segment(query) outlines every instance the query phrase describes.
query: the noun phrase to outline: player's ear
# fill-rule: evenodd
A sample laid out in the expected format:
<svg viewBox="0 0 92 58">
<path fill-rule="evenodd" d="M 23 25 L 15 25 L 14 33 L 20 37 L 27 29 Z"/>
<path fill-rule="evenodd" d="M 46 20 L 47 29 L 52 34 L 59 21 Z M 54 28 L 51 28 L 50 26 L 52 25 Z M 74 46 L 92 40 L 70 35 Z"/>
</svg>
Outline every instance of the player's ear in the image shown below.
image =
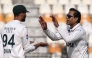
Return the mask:
<svg viewBox="0 0 92 58">
<path fill-rule="evenodd" d="M 22 17 L 23 17 L 23 13 L 20 13 L 19 16 Z"/>
<path fill-rule="evenodd" d="M 21 13 L 18 15 L 22 16 L 22 13 Z"/>
<path fill-rule="evenodd" d="M 79 21 L 78 20 L 77 16 L 75 19 L 75 22 Z"/>
</svg>

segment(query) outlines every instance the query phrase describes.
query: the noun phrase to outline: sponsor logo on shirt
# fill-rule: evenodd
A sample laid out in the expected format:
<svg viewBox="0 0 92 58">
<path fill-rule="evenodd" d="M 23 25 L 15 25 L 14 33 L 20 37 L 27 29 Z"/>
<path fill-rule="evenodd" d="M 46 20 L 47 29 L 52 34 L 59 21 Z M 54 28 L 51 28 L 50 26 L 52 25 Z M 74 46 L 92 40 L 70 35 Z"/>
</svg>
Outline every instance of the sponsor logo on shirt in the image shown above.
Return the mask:
<svg viewBox="0 0 92 58">
<path fill-rule="evenodd" d="M 75 44 L 73 43 L 67 43 L 65 44 L 69 47 L 74 47 Z"/>
</svg>

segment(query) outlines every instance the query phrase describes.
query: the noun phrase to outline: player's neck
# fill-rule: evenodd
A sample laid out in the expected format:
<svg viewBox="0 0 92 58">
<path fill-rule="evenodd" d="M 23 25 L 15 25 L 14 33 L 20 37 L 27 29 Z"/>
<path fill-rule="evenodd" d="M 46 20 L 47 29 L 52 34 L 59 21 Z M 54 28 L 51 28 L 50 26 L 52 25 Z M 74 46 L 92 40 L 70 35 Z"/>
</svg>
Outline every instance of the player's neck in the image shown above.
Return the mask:
<svg viewBox="0 0 92 58">
<path fill-rule="evenodd" d="M 76 25 L 79 23 L 75 23 L 69 26 L 71 26 L 71 29 Z"/>
<path fill-rule="evenodd" d="M 14 20 L 18 20 L 20 21 L 22 20 L 18 17 L 14 17 Z"/>
</svg>

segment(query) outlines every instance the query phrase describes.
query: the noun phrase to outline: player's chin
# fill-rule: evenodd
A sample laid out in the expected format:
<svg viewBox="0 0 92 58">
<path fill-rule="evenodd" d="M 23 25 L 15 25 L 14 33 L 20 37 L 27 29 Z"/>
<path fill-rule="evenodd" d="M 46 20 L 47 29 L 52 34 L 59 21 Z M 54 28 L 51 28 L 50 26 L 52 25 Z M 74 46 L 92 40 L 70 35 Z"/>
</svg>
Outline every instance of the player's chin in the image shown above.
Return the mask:
<svg viewBox="0 0 92 58">
<path fill-rule="evenodd" d="M 26 21 L 22 21 L 20 22 L 24 22 Z"/>
<path fill-rule="evenodd" d="M 25 22 L 25 20 L 21 20 L 21 22 Z"/>
<path fill-rule="evenodd" d="M 66 22 L 67 25 L 70 25 L 68 24 L 70 23 Z"/>
<path fill-rule="evenodd" d="M 71 25 L 71 22 L 69 21 L 66 22 L 67 25 Z"/>
</svg>

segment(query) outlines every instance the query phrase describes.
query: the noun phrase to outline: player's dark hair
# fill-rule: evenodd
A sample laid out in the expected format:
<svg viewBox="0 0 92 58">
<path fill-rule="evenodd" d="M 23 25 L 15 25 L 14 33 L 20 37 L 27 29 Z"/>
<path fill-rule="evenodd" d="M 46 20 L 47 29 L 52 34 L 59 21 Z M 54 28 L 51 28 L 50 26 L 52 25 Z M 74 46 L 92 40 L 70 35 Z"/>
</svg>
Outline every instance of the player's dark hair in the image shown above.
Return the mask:
<svg viewBox="0 0 92 58">
<path fill-rule="evenodd" d="M 81 19 L 81 13 L 77 10 L 74 8 L 70 8 L 69 12 L 70 11 L 74 11 L 74 15 L 73 13 L 74 17 L 74 18 L 78 18 L 77 22 L 80 23 Z"/>
<path fill-rule="evenodd" d="M 17 16 L 21 13 L 14 13 L 14 16 Z"/>
<path fill-rule="evenodd" d="M 13 7 L 13 10 L 14 16 L 17 16 L 21 13 L 25 13 L 30 11 L 27 11 L 26 7 L 23 5 L 17 5 Z"/>
<path fill-rule="evenodd" d="M 19 13 L 14 13 L 14 16 L 17 16 L 21 13 L 27 13 L 25 12 L 21 12 Z"/>
</svg>

